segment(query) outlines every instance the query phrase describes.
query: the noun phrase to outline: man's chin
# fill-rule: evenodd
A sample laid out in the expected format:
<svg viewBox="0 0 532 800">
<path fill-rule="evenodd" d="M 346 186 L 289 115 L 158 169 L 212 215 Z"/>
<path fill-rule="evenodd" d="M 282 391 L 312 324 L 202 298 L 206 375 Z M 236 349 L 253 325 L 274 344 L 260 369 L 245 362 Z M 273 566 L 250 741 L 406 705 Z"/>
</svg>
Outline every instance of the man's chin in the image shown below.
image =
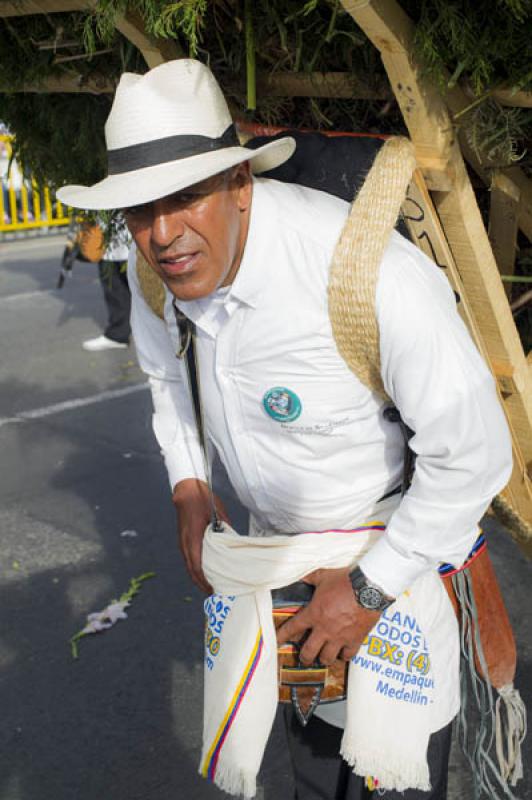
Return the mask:
<svg viewBox="0 0 532 800">
<path fill-rule="evenodd" d="M 191 274 L 171 275 L 164 271 L 158 263 L 154 263 L 146 259 L 154 271 L 162 281 L 170 292 L 177 300 L 186 301 L 191 301 L 205 298 L 217 289 L 215 282 L 202 280 L 195 274 Z"/>
<path fill-rule="evenodd" d="M 215 286 L 212 287 L 200 281 L 194 281 L 192 277 L 185 279 L 174 278 L 167 276 L 161 276 L 168 289 L 177 300 L 186 301 L 190 301 L 202 299 L 210 295 L 215 290 Z"/>
</svg>

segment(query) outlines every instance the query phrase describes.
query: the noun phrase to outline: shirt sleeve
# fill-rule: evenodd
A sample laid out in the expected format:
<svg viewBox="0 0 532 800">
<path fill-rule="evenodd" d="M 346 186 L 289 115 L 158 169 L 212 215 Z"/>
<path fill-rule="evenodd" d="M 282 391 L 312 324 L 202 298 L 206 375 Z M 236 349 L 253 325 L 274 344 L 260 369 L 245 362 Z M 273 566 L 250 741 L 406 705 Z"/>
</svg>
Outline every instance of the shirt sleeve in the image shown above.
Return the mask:
<svg viewBox="0 0 532 800">
<path fill-rule="evenodd" d="M 390 520 L 385 534 L 362 560 L 360 566 L 369 579 L 392 596 L 398 596 L 422 573 L 445 562 L 460 566 L 468 555 L 478 534 L 478 523 L 495 494 L 507 484 L 512 468 L 511 439 L 492 376 L 475 347 L 456 309 L 454 294 L 440 269 L 412 245 L 394 234 L 395 247 L 389 247 L 382 263 L 377 289 L 377 316 L 380 334 L 381 371 L 385 388 L 406 423 L 415 433 L 409 444 L 417 456 L 413 483 Z"/>
<path fill-rule="evenodd" d="M 136 269 L 136 248 L 132 247 L 128 262 L 128 280 L 131 291 L 131 328 L 141 369 L 148 375 L 154 410 L 152 419 L 153 429 L 167 468 L 171 489 L 180 481 L 189 478 L 205 479 L 204 461 L 198 438 L 184 362 L 177 359 L 170 333 L 165 322 L 152 311 L 142 295 Z"/>
</svg>

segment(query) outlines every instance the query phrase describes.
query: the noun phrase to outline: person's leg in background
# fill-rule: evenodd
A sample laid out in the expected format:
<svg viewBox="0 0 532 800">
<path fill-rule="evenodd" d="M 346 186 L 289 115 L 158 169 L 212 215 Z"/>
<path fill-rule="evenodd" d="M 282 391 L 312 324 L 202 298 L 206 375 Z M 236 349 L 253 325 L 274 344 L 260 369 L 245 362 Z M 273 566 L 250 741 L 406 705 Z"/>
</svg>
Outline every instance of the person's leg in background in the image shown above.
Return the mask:
<svg viewBox="0 0 532 800">
<path fill-rule="evenodd" d="M 285 720 L 290 756 L 296 787 L 295 800 L 379 800 L 447 800 L 447 773 L 451 739 L 452 723 L 432 735 L 429 743 L 428 757 L 432 789 L 429 793 L 410 789 L 403 793 L 392 791 L 385 792 L 378 789 L 372 791 L 365 786 L 364 779 L 354 774 L 349 766 L 339 755 L 340 746 L 343 730 L 313 716 L 305 728 L 301 726 L 291 706 L 287 704 L 284 708 Z"/>
<path fill-rule="evenodd" d="M 83 342 L 83 348 L 90 351 L 99 351 L 107 349 L 126 348 L 129 342 L 131 332 L 130 327 L 130 319 L 131 297 L 127 281 L 126 262 L 109 261 L 103 260 L 98 263 L 99 276 L 103 291 L 108 315 L 108 323 L 102 336 Z"/>
</svg>

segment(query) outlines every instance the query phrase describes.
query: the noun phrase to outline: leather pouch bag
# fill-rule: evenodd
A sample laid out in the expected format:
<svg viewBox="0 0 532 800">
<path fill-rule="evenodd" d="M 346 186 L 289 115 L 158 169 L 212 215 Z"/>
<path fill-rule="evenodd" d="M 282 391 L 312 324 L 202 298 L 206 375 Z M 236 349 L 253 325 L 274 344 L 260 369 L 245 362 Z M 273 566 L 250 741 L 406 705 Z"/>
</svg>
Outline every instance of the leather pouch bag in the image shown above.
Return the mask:
<svg viewBox="0 0 532 800">
<path fill-rule="evenodd" d="M 511 684 L 514 678 L 516 666 L 516 648 L 511 626 L 483 537 L 482 543 L 473 555 L 468 558 L 462 570 L 453 570 L 441 575 L 459 622 L 463 626 L 462 613 L 455 591 L 452 576 L 463 571 L 469 574 L 476 600 L 480 640 L 483 650 L 483 661 L 489 674 L 485 676 L 475 648 L 475 660 L 478 673 L 498 689 Z M 319 704 L 333 702 L 345 699 L 347 691 L 347 676 L 348 662 L 338 659 L 328 667 L 317 664 L 307 667 L 300 664 L 299 657 L 300 643 L 287 642 L 278 648 L 278 672 L 279 702 L 292 704 L 301 723 L 306 724 Z M 297 583 L 272 591 L 273 615 L 275 630 L 310 601 L 315 587 L 303 582 Z"/>
<path fill-rule="evenodd" d="M 469 577 L 471 589 L 475 601 L 479 639 L 483 652 L 480 659 L 477 641 L 473 640 L 476 671 L 498 689 L 512 684 L 515 674 L 517 657 L 515 641 L 512 628 L 497 579 L 485 543 L 467 563 L 463 570 Z M 456 588 L 453 579 L 461 570 L 441 576 L 462 629 L 464 624 L 464 611 L 456 595 Z"/>
<path fill-rule="evenodd" d="M 292 704 L 302 726 L 307 724 L 318 704 L 335 702 L 345 699 L 348 663 L 338 658 L 331 666 L 324 666 L 318 663 L 308 667 L 301 664 L 299 658 L 300 643 L 288 642 L 278 647 L 278 670 L 279 702 Z M 272 591 L 274 629 L 279 627 L 310 601 L 315 587 L 303 582 L 298 582 L 285 587 Z"/>
</svg>

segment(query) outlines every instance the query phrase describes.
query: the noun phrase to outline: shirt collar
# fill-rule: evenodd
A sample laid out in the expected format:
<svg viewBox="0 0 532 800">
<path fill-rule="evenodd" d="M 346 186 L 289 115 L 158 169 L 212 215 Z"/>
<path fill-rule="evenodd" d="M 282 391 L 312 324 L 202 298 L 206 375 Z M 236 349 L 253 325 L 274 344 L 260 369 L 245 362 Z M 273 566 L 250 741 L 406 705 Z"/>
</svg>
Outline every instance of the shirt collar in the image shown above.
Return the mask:
<svg viewBox="0 0 532 800">
<path fill-rule="evenodd" d="M 241 263 L 232 285 L 231 290 L 227 299 L 235 299 L 254 308 L 257 304 L 258 296 L 264 281 L 264 268 L 262 262 L 271 247 L 271 240 L 276 214 L 275 207 L 261 179 L 254 178 L 252 203 L 248 233 Z"/>
</svg>

